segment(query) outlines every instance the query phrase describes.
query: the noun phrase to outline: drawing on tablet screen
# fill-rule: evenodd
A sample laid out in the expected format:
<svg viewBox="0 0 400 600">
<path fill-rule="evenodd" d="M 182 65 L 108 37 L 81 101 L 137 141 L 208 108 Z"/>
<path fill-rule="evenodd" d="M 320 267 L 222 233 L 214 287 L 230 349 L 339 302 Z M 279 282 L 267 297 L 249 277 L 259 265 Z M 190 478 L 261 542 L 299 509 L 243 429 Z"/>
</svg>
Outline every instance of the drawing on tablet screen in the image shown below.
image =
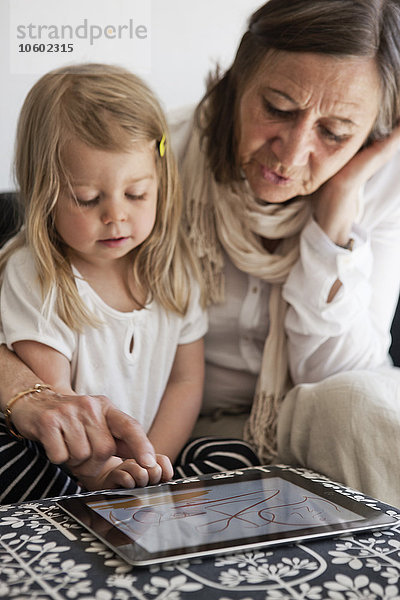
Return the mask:
<svg viewBox="0 0 400 600">
<path fill-rule="evenodd" d="M 229 483 L 219 486 L 204 485 L 203 489 L 164 494 L 89 503 L 90 507 L 141 545 L 150 551 L 157 549 L 171 549 L 183 545 L 187 546 L 213 542 L 294 530 L 360 519 L 358 515 L 330 501 L 282 479 L 272 478 L 267 481 L 256 480 L 244 483 Z"/>
</svg>

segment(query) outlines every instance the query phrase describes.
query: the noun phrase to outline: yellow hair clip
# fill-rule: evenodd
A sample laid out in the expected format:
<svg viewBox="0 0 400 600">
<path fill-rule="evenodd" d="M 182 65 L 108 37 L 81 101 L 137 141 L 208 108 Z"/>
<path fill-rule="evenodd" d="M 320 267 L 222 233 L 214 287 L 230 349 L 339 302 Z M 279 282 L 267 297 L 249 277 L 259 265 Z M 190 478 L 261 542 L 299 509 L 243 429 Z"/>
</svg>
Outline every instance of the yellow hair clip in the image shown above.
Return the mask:
<svg viewBox="0 0 400 600">
<path fill-rule="evenodd" d="M 166 148 L 166 137 L 164 133 L 161 139 L 158 144 L 158 149 L 160 157 L 164 157 Z"/>
</svg>

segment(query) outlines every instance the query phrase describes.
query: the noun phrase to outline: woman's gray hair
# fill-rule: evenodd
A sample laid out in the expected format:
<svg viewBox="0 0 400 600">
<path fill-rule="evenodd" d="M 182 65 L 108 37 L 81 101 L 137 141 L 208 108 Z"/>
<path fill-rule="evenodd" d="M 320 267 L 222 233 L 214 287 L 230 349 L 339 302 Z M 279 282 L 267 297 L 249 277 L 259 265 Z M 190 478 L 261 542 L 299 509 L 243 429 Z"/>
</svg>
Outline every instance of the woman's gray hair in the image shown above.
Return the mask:
<svg viewBox="0 0 400 600">
<path fill-rule="evenodd" d="M 233 64 L 222 77 L 215 76 L 210 80 L 208 90 L 199 107 L 198 114 L 206 141 L 209 161 L 217 181 L 229 182 L 240 177 L 235 140 L 235 121 L 241 96 L 267 54 L 272 50 L 296 52 L 310 52 L 340 57 L 370 57 L 376 60 L 381 82 L 382 97 L 377 118 L 370 134 L 370 139 L 379 139 L 389 134 L 400 119 L 400 0 L 269 0 L 250 17 L 248 29 L 242 38 Z"/>
</svg>

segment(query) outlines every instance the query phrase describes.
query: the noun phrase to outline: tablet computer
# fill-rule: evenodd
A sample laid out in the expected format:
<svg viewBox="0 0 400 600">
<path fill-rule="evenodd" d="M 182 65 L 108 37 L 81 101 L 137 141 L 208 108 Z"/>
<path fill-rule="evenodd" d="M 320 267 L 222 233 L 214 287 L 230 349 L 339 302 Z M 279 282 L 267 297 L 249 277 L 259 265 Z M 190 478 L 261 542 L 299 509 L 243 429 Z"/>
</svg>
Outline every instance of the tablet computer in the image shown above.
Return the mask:
<svg viewBox="0 0 400 600">
<path fill-rule="evenodd" d="M 396 519 L 366 503 L 359 502 L 320 482 L 311 480 L 292 471 L 266 467 L 256 467 L 242 470 L 197 477 L 140 489 L 114 490 L 91 495 L 77 496 L 58 500 L 58 505 L 129 563 L 143 566 L 155 563 L 170 562 L 194 557 L 237 552 L 279 544 L 296 542 L 383 527 L 396 523 Z"/>
</svg>

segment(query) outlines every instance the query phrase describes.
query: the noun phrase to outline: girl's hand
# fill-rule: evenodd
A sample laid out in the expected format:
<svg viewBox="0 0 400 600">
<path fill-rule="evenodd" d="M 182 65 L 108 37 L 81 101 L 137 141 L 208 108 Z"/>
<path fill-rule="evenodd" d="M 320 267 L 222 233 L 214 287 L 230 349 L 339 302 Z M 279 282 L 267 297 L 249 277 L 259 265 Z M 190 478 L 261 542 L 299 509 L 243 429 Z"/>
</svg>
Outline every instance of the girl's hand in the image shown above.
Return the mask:
<svg viewBox="0 0 400 600">
<path fill-rule="evenodd" d="M 91 490 L 102 489 L 127 488 L 142 487 L 168 481 L 173 477 L 173 469 L 170 461 L 168 457 L 164 455 L 156 454 L 157 465 L 151 469 L 144 469 L 133 459 L 128 459 L 123 461 L 95 481 L 88 481 L 92 478 L 81 479 L 86 488 Z M 80 475 L 76 471 L 75 475 Z"/>
<path fill-rule="evenodd" d="M 346 165 L 311 196 L 314 209 L 314 216 L 317 222 L 334 243 L 344 247 L 348 243 L 352 226 L 355 221 L 359 208 L 359 192 L 363 185 L 393 157 L 395 153 L 400 147 L 400 126 L 396 126 L 392 134 L 383 140 L 376 141 L 358 152 Z"/>
</svg>

